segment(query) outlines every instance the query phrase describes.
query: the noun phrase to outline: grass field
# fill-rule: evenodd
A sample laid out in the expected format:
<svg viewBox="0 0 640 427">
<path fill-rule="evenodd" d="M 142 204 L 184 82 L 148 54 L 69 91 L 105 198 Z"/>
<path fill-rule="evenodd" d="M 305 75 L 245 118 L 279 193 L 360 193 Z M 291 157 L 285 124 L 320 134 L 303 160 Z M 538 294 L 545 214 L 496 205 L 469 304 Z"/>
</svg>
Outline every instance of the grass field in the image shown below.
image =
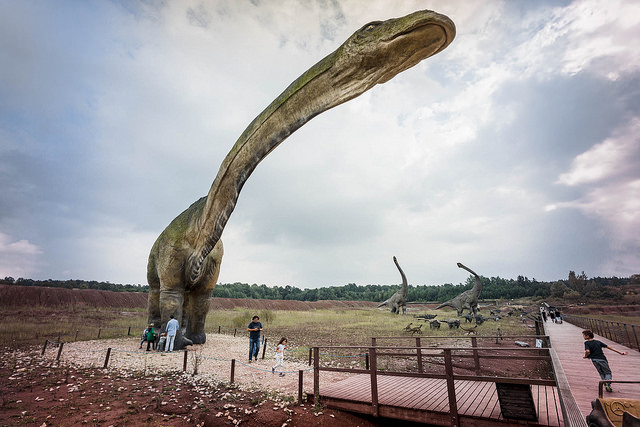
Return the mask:
<svg viewBox="0 0 640 427">
<path fill-rule="evenodd" d="M 208 333 L 217 333 L 219 329 L 222 333 L 246 335 L 246 328 L 254 314 L 259 315 L 264 328 L 264 334 L 270 342 L 286 336 L 292 346 L 305 347 L 319 344 L 326 345 L 367 345 L 374 336 L 386 336 L 411 335 L 403 330 L 412 321 L 414 327 L 422 324 L 422 335 L 450 336 L 466 334 L 460 329 L 450 330 L 445 323 L 439 330 L 429 330 L 429 324 L 416 318 L 410 313 L 405 316 L 392 314 L 383 309 L 351 309 L 298 311 L 233 309 L 212 311 L 208 314 L 205 328 Z M 140 335 L 147 321 L 146 309 L 118 308 L 113 309 L 84 307 L 80 308 L 12 308 L 2 307 L 0 311 L 3 320 L 0 324 L 0 344 L 15 345 L 42 343 L 45 339 L 54 340 L 59 336 L 61 341 L 87 340 L 99 338 L 112 338 L 130 335 L 135 336 Z M 533 334 L 532 330 L 523 326 L 517 318 L 506 318 L 498 322 L 489 321 L 478 327 L 478 333 L 484 335 L 495 335 L 497 328 L 501 328 L 502 334 Z M 440 319 L 456 318 L 454 311 L 439 310 L 433 312 Z"/>
</svg>

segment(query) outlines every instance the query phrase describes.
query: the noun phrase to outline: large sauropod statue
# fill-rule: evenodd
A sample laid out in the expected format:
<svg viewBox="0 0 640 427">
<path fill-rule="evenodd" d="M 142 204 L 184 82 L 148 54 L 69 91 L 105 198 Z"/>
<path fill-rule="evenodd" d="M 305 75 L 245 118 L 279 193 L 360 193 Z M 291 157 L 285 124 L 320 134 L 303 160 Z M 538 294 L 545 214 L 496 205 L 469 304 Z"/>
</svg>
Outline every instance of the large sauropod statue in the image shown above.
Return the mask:
<svg viewBox="0 0 640 427">
<path fill-rule="evenodd" d="M 243 185 L 260 162 L 287 137 L 318 114 L 356 97 L 378 84 L 384 83 L 403 71 L 446 48 L 455 36 L 455 25 L 449 18 L 431 11 L 419 11 L 401 18 L 372 22 L 363 26 L 335 51 L 310 68 L 296 80 L 250 123 L 223 161 L 207 196 L 198 200 L 171 222 L 158 238 L 150 251 L 147 272 L 149 286 L 148 313 L 149 322 L 163 328 L 172 313 L 180 323 L 180 330 L 176 338 L 175 349 L 194 343 L 204 343 L 206 339 L 204 327 L 210 297 L 219 276 L 223 247 L 220 239 L 224 228 L 235 206 Z"/>
<path fill-rule="evenodd" d="M 456 309 L 458 316 L 461 316 L 464 309 L 467 309 L 469 314 L 477 315 L 478 299 L 482 289 L 482 282 L 479 276 L 472 270 L 460 263 L 456 263 L 458 267 L 466 270 L 474 276 L 475 281 L 472 289 L 467 290 L 450 300 L 439 305 L 436 309 L 439 309 L 448 306 Z"/>
<path fill-rule="evenodd" d="M 388 306 L 391 313 L 399 314 L 401 308 L 403 315 L 406 315 L 407 294 L 408 288 L 408 284 L 406 276 L 399 264 L 396 257 L 394 255 L 393 260 L 401 275 L 402 280 L 402 284 L 400 289 L 394 293 L 391 297 L 378 305 L 377 307 Z"/>
</svg>

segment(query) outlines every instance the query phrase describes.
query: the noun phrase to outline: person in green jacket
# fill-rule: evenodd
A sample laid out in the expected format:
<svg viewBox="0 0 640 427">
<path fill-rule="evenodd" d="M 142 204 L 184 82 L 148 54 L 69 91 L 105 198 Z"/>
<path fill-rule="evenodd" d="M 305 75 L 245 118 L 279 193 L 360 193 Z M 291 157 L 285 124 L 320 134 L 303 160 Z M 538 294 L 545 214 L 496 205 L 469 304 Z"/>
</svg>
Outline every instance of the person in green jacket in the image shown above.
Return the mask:
<svg viewBox="0 0 640 427">
<path fill-rule="evenodd" d="M 147 346 L 146 351 L 150 351 L 150 346 L 153 342 L 153 347 L 155 350 L 155 339 L 156 335 L 154 330 L 153 328 L 154 324 L 150 324 L 148 329 L 147 338 Z"/>
</svg>

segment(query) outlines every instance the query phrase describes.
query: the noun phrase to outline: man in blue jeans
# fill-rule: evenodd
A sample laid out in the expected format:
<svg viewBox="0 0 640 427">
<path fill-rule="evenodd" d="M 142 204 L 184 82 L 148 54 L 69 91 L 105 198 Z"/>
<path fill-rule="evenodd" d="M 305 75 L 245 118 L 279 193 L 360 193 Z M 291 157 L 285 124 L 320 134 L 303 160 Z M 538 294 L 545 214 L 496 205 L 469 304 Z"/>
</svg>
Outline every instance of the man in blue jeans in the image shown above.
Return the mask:
<svg viewBox="0 0 640 427">
<path fill-rule="evenodd" d="M 259 316 L 253 316 L 252 321 L 248 326 L 247 330 L 250 332 L 249 339 L 250 343 L 249 354 L 249 362 L 253 361 L 252 360 L 252 356 L 256 361 L 258 358 L 260 343 L 260 331 L 262 331 L 262 325 L 259 321 Z"/>
</svg>

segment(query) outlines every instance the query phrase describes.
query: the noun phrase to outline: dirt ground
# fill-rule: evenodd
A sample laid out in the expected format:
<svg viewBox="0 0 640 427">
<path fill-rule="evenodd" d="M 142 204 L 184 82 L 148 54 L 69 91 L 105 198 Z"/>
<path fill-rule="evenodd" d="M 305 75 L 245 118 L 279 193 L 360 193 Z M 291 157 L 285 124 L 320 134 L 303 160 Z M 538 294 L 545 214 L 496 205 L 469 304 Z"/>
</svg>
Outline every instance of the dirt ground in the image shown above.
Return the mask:
<svg viewBox="0 0 640 427">
<path fill-rule="evenodd" d="M 207 426 L 230 425 L 263 426 L 330 426 L 334 427 L 387 425 L 389 421 L 321 408 L 314 408 L 313 402 L 298 402 L 298 371 L 304 369 L 304 391 L 312 390 L 313 375 L 303 358 L 290 357 L 285 362 L 285 377 L 271 373 L 272 357 L 267 351 L 266 359 L 250 364 L 242 358 L 247 349 L 246 339 L 216 334 L 210 337 L 206 345 L 190 347 L 187 359 L 187 370 L 183 372 L 184 352 L 176 352 L 165 354 L 138 348 L 139 340 L 135 338 L 79 342 L 63 344 L 60 360 L 56 362 L 58 348 L 50 344 L 42 357 L 40 348 L 34 346 L 19 350 L 7 348 L 1 349 L 4 356 L 0 363 L 0 426 L 29 425 L 41 427 L 87 425 L 112 426 Z M 230 384 L 230 359 L 237 355 L 234 384 Z M 112 348 L 107 369 L 102 369 L 108 348 Z M 193 374 L 197 362 L 198 374 Z M 321 381 L 331 379 L 321 376 Z"/>
<path fill-rule="evenodd" d="M 255 426 L 321 426 L 330 425 L 334 427 L 385 425 L 362 417 L 333 410 L 314 410 L 312 404 L 294 402 L 285 395 L 232 385 L 227 382 L 206 380 L 178 370 L 156 374 L 135 373 L 119 369 L 103 369 L 96 367 L 79 367 L 67 362 L 55 363 L 55 357 L 41 357 L 39 349 L 33 348 L 20 351 L 5 348 L 0 366 L 0 426 L 68 426 L 85 425 L 108 426 L 213 426 L 232 425 Z"/>
</svg>

